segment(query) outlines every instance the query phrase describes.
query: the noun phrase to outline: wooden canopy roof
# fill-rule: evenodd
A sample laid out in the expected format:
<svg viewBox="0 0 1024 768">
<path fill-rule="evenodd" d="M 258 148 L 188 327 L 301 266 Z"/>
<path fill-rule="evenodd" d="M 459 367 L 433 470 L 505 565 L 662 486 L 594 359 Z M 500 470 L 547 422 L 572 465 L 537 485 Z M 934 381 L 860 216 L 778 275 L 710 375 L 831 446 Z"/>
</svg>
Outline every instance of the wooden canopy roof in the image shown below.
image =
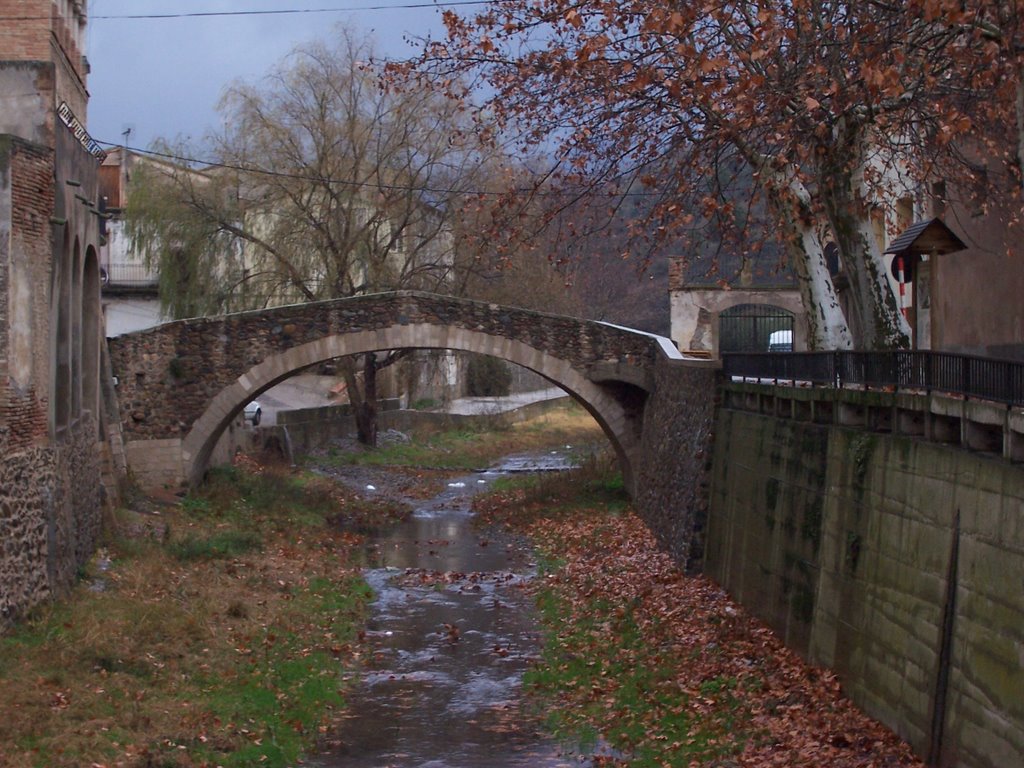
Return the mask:
<svg viewBox="0 0 1024 768">
<path fill-rule="evenodd" d="M 903 232 L 888 246 L 885 253 L 898 256 L 935 255 L 951 253 L 965 249 L 966 245 L 938 218 L 935 218 L 915 223 Z"/>
</svg>

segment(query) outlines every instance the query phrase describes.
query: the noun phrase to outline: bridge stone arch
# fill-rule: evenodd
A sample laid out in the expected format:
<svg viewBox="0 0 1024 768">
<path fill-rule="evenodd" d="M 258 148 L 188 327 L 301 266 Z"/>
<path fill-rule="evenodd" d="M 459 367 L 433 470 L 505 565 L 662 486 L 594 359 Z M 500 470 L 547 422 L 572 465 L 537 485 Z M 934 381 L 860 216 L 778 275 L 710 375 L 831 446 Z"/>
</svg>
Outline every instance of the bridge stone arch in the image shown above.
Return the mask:
<svg viewBox="0 0 1024 768">
<path fill-rule="evenodd" d="M 353 331 L 333 335 L 289 349 L 267 358 L 244 373 L 214 397 L 182 442 L 183 475 L 189 483 L 197 483 L 204 473 L 217 440 L 231 421 L 246 404 L 268 388 L 311 365 L 340 357 L 393 349 L 445 349 L 491 355 L 525 367 L 543 376 L 569 393 L 595 418 L 614 447 L 628 488 L 632 486 L 633 468 L 639 440 L 638 424 L 631 420 L 627 407 L 600 384 L 589 379 L 565 360 L 521 341 L 466 328 L 417 323 L 396 325 L 372 331 Z"/>
<path fill-rule="evenodd" d="M 414 348 L 454 349 L 495 356 L 534 370 L 571 394 L 595 417 L 616 450 L 629 489 L 635 489 L 645 411 L 654 389 L 656 363 L 680 357 L 670 341 L 642 332 L 598 322 L 416 292 L 397 292 L 175 322 L 109 340 L 128 462 L 143 487 L 197 482 L 205 470 L 217 438 L 244 405 L 259 393 L 301 369 L 335 357 L 389 349 Z"/>
</svg>

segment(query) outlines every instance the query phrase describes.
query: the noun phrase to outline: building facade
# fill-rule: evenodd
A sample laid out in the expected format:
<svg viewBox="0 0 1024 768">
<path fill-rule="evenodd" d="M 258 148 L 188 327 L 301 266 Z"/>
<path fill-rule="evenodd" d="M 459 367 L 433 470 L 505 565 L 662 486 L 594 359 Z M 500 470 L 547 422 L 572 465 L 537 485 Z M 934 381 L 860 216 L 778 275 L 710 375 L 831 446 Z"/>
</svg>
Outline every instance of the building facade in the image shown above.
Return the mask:
<svg viewBox="0 0 1024 768">
<path fill-rule="evenodd" d="M 981 193 L 971 198 L 966 194 L 935 195 L 933 210 L 960 238 L 966 247 L 956 252 L 930 258 L 922 271 L 919 292 L 924 298 L 926 313 L 922 334 L 931 349 L 1005 359 L 1024 360 L 1024 250 L 1021 243 L 1021 207 L 1019 201 L 1006 191 L 1007 186 L 1016 182 L 1016 176 L 990 157 L 982 167 L 989 172 L 981 176 L 992 180 L 994 189 L 991 194 Z"/>
<path fill-rule="evenodd" d="M 0 629 L 38 603 L 67 590 L 96 545 L 102 500 L 100 461 L 103 424 L 100 406 L 100 366 L 102 339 L 99 262 L 98 169 L 103 153 L 85 131 L 88 64 L 82 53 L 87 17 L 85 0 L 0 0 L 0 97 Z"/>
<path fill-rule="evenodd" d="M 109 151 L 100 168 L 100 185 L 101 205 L 107 217 L 105 221 L 105 236 L 99 252 L 105 328 L 108 337 L 152 327 L 170 319 L 162 310 L 158 292 L 159 275 L 148 263 L 145 255 L 134 248 L 126 232 L 123 217 L 127 206 L 128 190 L 137 154 L 118 146 Z"/>
</svg>

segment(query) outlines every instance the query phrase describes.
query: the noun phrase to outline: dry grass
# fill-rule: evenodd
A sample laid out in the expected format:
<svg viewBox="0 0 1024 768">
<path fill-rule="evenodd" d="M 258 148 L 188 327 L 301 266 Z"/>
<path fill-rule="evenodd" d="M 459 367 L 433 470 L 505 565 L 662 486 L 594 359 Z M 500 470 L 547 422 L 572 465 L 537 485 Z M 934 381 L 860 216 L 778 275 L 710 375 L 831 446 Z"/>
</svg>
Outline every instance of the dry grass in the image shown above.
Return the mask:
<svg viewBox="0 0 1024 768">
<path fill-rule="evenodd" d="M 358 639 L 367 593 L 356 562 L 360 533 L 377 520 L 401 518 L 404 510 L 392 504 L 383 509 L 330 481 L 250 463 L 248 467 L 214 474 L 200 493 L 166 507 L 146 499 L 108 516 L 106 545 L 70 598 L 43 608 L 0 641 L 0 767 L 7 768 L 94 766 L 196 766 L 291 765 L 315 743 L 333 712 L 344 705 L 339 680 L 361 651 Z M 604 440 L 595 422 L 580 408 L 571 406 L 497 432 L 449 433 L 404 455 L 381 455 L 379 463 L 407 466 L 403 494 L 417 498 L 439 483 L 437 473 L 407 469 L 418 464 L 478 467 L 503 455 L 567 444 L 581 446 Z"/>
<path fill-rule="evenodd" d="M 350 452 L 335 452 L 326 459 L 342 464 L 385 465 L 391 467 L 415 467 L 462 471 L 485 467 L 507 455 L 547 449 L 554 445 L 570 445 L 582 449 L 605 443 L 606 439 L 597 423 L 582 407 L 573 403 L 557 407 L 538 417 L 499 428 L 486 427 L 490 422 L 484 419 L 479 430 L 455 430 L 428 435 L 414 442 L 393 444 L 373 450 Z"/>
<path fill-rule="evenodd" d="M 91 574 L 68 600 L 46 607 L 0 643 L 0 766 L 116 766 L 287 765 L 314 742 L 331 708 L 342 704 L 338 683 L 344 660 L 352 658 L 367 593 L 351 555 L 358 536 L 331 531 L 324 522 L 339 511 L 324 487 L 305 488 L 294 478 L 269 478 L 269 485 L 282 494 L 280 505 L 258 500 L 264 481 L 241 476 L 222 481 L 179 508 L 167 508 L 154 515 L 121 511 L 112 521 L 119 531 L 103 554 L 111 559 L 109 570 Z"/>
</svg>

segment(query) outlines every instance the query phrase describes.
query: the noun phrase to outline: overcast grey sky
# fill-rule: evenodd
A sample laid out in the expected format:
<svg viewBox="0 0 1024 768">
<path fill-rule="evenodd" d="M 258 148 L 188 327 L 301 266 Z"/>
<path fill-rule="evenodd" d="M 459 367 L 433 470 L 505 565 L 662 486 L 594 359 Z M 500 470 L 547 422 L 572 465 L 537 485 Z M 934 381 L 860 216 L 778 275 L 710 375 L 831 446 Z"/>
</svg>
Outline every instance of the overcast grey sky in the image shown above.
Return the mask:
<svg viewBox="0 0 1024 768">
<path fill-rule="evenodd" d="M 390 8 L 382 10 L 352 10 L 311 13 L 151 19 L 113 19 L 106 16 L 227 11 L 346 9 L 416 4 L 425 0 L 90 0 L 87 55 L 90 62 L 88 132 L 98 141 L 119 143 L 125 127 L 133 127 L 129 145 L 146 149 L 155 138 L 191 137 L 197 141 L 219 119 L 214 109 L 224 87 L 236 79 L 256 81 L 298 44 L 329 35 L 335 24 L 343 23 L 374 38 L 378 53 L 389 58 L 407 58 L 415 49 L 402 38 L 442 35 L 440 11 L 436 8 Z"/>
</svg>

